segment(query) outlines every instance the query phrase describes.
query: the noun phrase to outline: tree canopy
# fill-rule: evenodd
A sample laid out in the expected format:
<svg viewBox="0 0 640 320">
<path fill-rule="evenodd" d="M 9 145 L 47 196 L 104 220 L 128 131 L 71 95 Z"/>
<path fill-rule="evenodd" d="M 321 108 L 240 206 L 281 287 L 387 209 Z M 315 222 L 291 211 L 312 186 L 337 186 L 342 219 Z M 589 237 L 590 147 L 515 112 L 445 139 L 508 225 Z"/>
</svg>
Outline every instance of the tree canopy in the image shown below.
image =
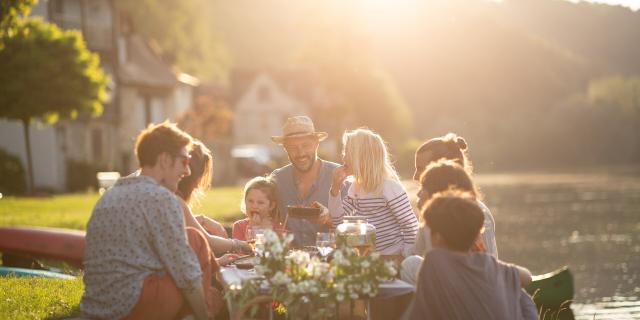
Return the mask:
<svg viewBox="0 0 640 320">
<path fill-rule="evenodd" d="M 30 18 L 25 20 L 20 20 L 4 34 L 0 40 L 0 85 L 2 89 L 0 96 L 0 117 L 17 120 L 26 121 L 36 118 L 45 123 L 55 122 L 59 117 L 68 118 L 75 118 L 78 112 L 86 112 L 95 115 L 100 114 L 102 110 L 101 104 L 106 98 L 106 85 L 108 80 L 99 66 L 98 55 L 87 50 L 79 32 L 75 31 L 63 31 L 53 25 L 36 18 Z"/>
<path fill-rule="evenodd" d="M 26 16 L 30 10 L 33 5 L 38 1 L 36 0 L 0 0 L 0 30 L 5 30 L 11 27 L 20 16 Z"/>
<path fill-rule="evenodd" d="M 60 118 L 74 118 L 81 112 L 97 115 L 102 112 L 102 103 L 106 98 L 106 87 L 108 80 L 99 65 L 99 56 L 86 48 L 79 31 L 63 31 L 53 24 L 47 23 L 38 18 L 19 18 L 13 20 L 0 31 L 0 113 L 0 117 L 20 121 L 24 130 L 29 178 L 29 192 L 33 190 L 33 175 L 29 131 L 29 124 L 35 119 L 43 123 L 54 123 Z"/>
<path fill-rule="evenodd" d="M 203 0 L 185 0 L 181 1 L 165 0 L 140 0 L 134 1 L 118 0 L 118 5 L 131 15 L 136 31 L 147 38 L 155 40 L 161 49 L 164 59 L 176 65 L 182 70 L 206 80 L 224 83 L 226 80 L 230 63 L 229 56 L 223 44 L 213 30 L 210 13 L 213 1 Z"/>
</svg>

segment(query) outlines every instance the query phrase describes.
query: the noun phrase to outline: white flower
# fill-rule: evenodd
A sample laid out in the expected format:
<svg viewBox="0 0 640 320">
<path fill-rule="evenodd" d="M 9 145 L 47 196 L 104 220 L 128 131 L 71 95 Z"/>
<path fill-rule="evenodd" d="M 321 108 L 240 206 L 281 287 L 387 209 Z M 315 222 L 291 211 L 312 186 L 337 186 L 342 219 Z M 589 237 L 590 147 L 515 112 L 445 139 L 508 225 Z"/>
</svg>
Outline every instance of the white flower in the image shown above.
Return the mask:
<svg viewBox="0 0 640 320">
<path fill-rule="evenodd" d="M 336 296 L 336 300 L 340 302 L 344 300 L 344 295 L 342 294 L 337 294 Z"/>
<path fill-rule="evenodd" d="M 380 255 L 377 251 L 373 252 L 368 256 L 371 258 L 371 259 L 375 261 L 375 260 L 379 259 Z"/>
<path fill-rule="evenodd" d="M 269 251 L 273 254 L 275 255 L 279 255 L 279 254 L 283 253 L 284 248 L 283 247 L 281 243 L 277 242 L 272 245 Z"/>
<path fill-rule="evenodd" d="M 264 237 L 265 242 L 268 243 L 272 244 L 273 243 L 279 243 L 280 241 L 280 240 L 277 234 L 272 230 L 265 230 Z"/>
<path fill-rule="evenodd" d="M 310 257 L 308 252 L 297 250 L 291 252 L 287 258 L 289 259 L 295 264 L 304 268 L 309 262 L 310 261 Z"/>
<path fill-rule="evenodd" d="M 271 282 L 275 285 L 286 285 L 290 283 L 292 281 L 291 280 L 288 275 L 287 275 L 281 271 L 279 271 L 271 278 Z"/>
<path fill-rule="evenodd" d="M 388 273 L 392 276 L 396 274 L 396 270 L 393 262 L 389 261 L 385 261 L 384 263 L 385 267 L 386 268 Z"/>
<path fill-rule="evenodd" d="M 255 265 L 254 268 L 256 272 L 256 274 L 261 275 L 263 275 L 269 271 L 270 270 L 266 267 L 262 265 Z"/>
<path fill-rule="evenodd" d="M 289 283 L 287 286 L 288 291 L 289 293 L 294 295 L 297 294 L 298 290 L 298 285 L 297 285 L 294 283 Z"/>
<path fill-rule="evenodd" d="M 354 300 L 358 298 L 358 294 L 354 293 L 351 293 L 350 296 L 351 299 Z"/>
<path fill-rule="evenodd" d="M 289 243 L 293 240 L 294 236 L 292 233 L 288 233 L 284 238 L 284 243 Z"/>
<path fill-rule="evenodd" d="M 361 267 L 367 269 L 365 268 L 369 268 L 370 266 L 370 265 L 369 261 L 365 260 L 361 263 Z"/>
</svg>

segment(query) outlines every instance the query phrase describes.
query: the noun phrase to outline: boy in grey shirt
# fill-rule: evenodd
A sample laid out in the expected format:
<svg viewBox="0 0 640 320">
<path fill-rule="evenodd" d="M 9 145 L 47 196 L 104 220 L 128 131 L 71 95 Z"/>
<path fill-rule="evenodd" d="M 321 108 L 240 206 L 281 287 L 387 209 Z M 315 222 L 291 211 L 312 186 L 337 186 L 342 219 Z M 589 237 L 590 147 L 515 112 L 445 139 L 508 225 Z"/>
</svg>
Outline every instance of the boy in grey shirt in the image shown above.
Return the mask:
<svg viewBox="0 0 640 320">
<path fill-rule="evenodd" d="M 479 235 L 484 219 L 483 211 L 472 196 L 458 191 L 449 191 L 437 195 L 425 206 L 424 213 L 427 226 L 431 229 L 431 241 L 434 249 L 427 254 L 420 270 L 415 300 L 411 314 L 411 319 L 523 319 L 520 303 L 521 288 L 531 282 L 531 274 L 527 269 L 500 261 L 488 254 L 478 252 L 470 253 L 469 249 Z"/>
</svg>

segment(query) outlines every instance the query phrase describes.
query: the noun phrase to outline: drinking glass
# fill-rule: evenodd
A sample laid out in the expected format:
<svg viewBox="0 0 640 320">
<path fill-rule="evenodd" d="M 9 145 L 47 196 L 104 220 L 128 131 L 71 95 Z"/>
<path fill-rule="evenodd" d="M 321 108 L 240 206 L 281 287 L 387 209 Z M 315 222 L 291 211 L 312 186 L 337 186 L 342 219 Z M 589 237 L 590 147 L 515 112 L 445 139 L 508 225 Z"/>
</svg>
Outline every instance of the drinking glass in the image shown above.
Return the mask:
<svg viewBox="0 0 640 320">
<path fill-rule="evenodd" d="M 316 246 L 318 249 L 319 253 L 323 256 L 325 256 L 329 254 L 335 247 L 335 236 L 333 232 L 318 232 L 316 236 Z"/>
<path fill-rule="evenodd" d="M 256 244 L 262 242 L 264 237 L 264 228 L 259 227 L 255 226 L 248 226 L 247 229 L 246 233 L 246 237 L 247 243 L 249 243 L 255 253 L 256 250 Z"/>
</svg>

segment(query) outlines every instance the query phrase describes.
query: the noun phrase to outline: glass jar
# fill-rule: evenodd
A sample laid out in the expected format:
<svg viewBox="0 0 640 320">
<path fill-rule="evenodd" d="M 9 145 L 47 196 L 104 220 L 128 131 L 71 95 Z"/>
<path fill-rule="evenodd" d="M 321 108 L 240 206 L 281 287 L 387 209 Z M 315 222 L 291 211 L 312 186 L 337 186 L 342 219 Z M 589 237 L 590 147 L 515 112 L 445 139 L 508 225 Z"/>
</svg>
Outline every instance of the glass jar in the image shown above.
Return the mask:
<svg viewBox="0 0 640 320">
<path fill-rule="evenodd" d="M 345 244 L 356 249 L 361 256 L 375 250 L 376 231 L 374 226 L 368 223 L 365 217 L 359 216 L 345 216 L 343 219 L 343 223 L 337 226 L 336 231 L 336 240 L 338 244 Z"/>
</svg>

